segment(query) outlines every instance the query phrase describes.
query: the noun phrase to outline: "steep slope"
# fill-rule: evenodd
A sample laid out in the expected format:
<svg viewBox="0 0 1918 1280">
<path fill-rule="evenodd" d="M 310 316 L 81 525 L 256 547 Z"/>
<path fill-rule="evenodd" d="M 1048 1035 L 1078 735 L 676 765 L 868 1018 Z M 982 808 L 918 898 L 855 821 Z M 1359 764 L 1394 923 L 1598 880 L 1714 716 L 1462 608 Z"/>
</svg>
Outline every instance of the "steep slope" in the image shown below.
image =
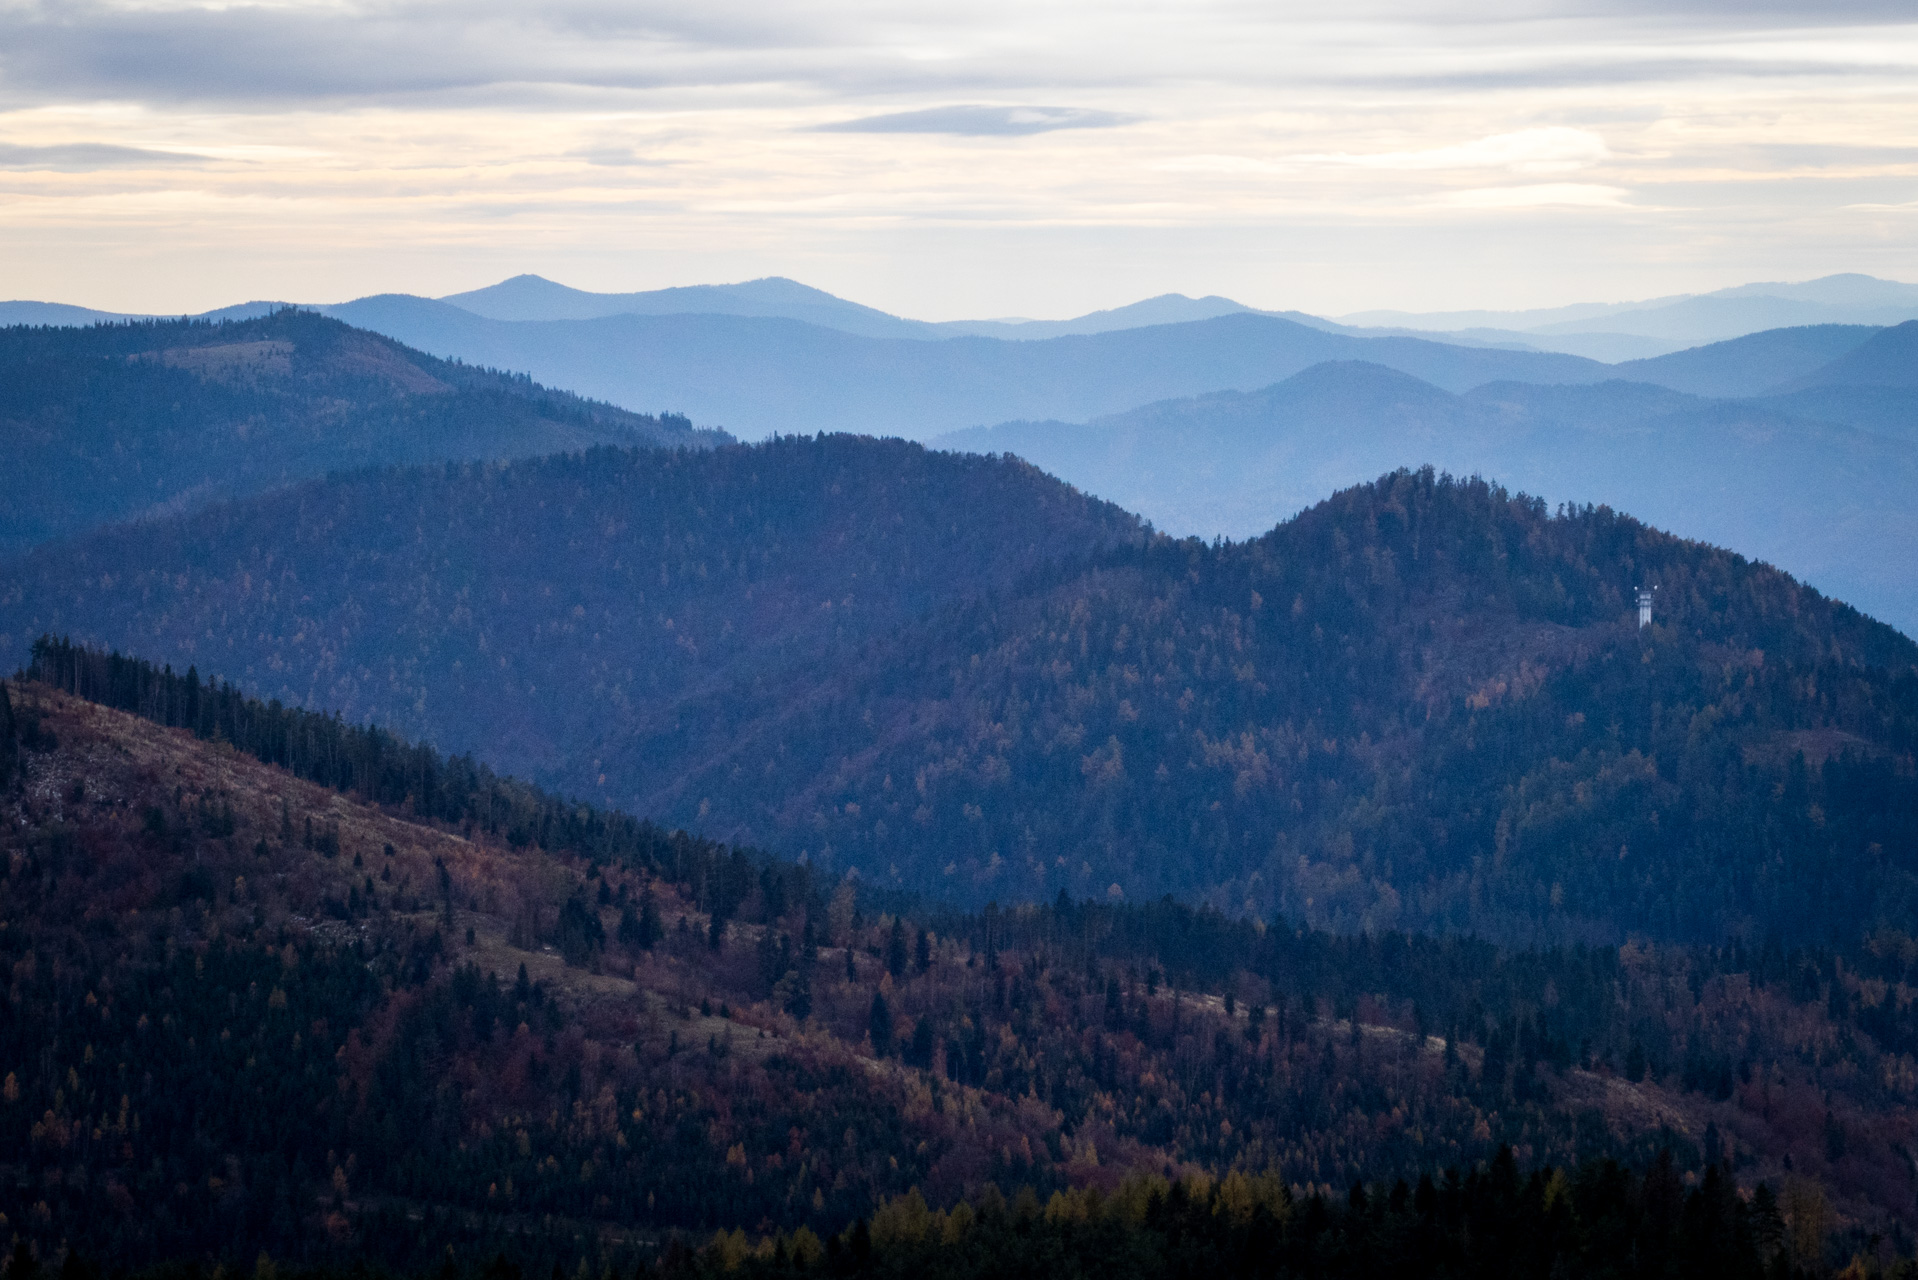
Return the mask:
<svg viewBox="0 0 1918 1280">
<path fill-rule="evenodd" d="M 1815 387 L 1888 387 L 1909 390 L 1918 389 L 1918 320 L 1913 320 L 1884 330 L 1823 366 L 1777 388 L 1782 392 Z"/>
<path fill-rule="evenodd" d="M 511 323 L 485 320 L 441 302 L 385 296 L 326 309 L 329 314 L 435 354 L 518 371 L 613 403 L 647 408 L 666 405 L 749 438 L 780 432 L 850 431 L 924 439 L 955 429 L 1016 418 L 1083 419 L 1174 396 L 1263 386 L 1328 359 L 1368 359 L 1456 391 L 1503 378 L 1544 382 L 1596 382 L 1608 375 L 1606 366 L 1569 356 L 1448 345 L 1414 338 L 1359 338 L 1257 314 L 1036 341 L 965 337 L 933 342 L 865 337 L 788 319 L 717 315 L 619 316 L 591 320 Z"/>
<path fill-rule="evenodd" d="M 1250 544 L 1143 543 L 1130 520 L 1011 461 L 927 454 L 910 445 L 837 439 L 689 454 L 626 454 L 341 478 L 273 499 L 37 553 L 9 567 L 0 627 L 16 651 L 40 631 L 69 632 L 218 672 L 264 694 L 376 719 L 576 792 L 895 885 L 973 900 L 1171 892 L 1347 928 L 1421 924 L 1503 936 L 1716 938 L 1736 929 L 1820 938 L 1914 917 L 1911 753 L 1918 739 L 1913 643 L 1770 570 L 1598 509 L 1558 516 L 1486 486 L 1403 474 L 1343 494 Z M 1634 630 L 1628 590 L 1660 583 L 1659 627 Z"/>
<path fill-rule="evenodd" d="M 1248 537 L 1332 492 L 1403 464 L 1428 463 L 1461 474 L 1480 474 L 1553 501 L 1609 502 L 1682 535 L 1730 547 L 1781 566 L 1828 593 L 1918 635 L 1918 586 L 1903 566 L 1918 560 L 1918 452 L 1910 443 L 1782 413 L 1770 403 L 1716 404 L 1640 383 L 1546 386 L 1494 382 L 1459 397 L 1376 365 L 1350 363 L 1321 365 L 1257 393 L 1223 393 L 1155 405 L 1085 424 L 1015 423 L 941 436 L 939 447 L 1017 454 L 1082 488 L 1138 512 L 1172 535 Z"/>
<path fill-rule="evenodd" d="M 20 767 L 0 793 L 0 948 L 12 975 L 0 1022 L 7 1162 L 0 1203 L 49 1257 L 58 1245 L 122 1267 L 209 1257 L 317 1262 L 355 1255 L 413 1270 L 501 1252 L 542 1268 L 582 1252 L 631 1266 L 670 1230 L 778 1223 L 832 1229 L 914 1183 L 951 1195 L 942 1167 L 990 1168 L 1000 1140 L 1043 1152 L 1057 1117 L 1022 1114 L 1015 1099 L 954 1088 L 977 1123 L 957 1133 L 921 1104 L 924 1076 L 874 1062 L 860 1043 L 880 966 L 839 953 L 821 974 L 804 1031 L 762 984 L 751 940 L 773 937 L 791 903 L 787 959 L 808 915 L 825 933 L 826 910 L 802 867 L 762 869 L 740 854 L 625 820 L 593 816 L 412 748 L 388 757 L 431 766 L 434 800 L 374 804 L 378 766 L 358 772 L 367 792 L 349 797 L 212 743 L 35 686 L 0 686 L 4 746 Z M 751 899 L 763 923 L 722 949 L 706 941 L 716 904 Z M 273 715 L 297 741 L 338 729 L 253 706 L 252 723 Z M 518 824 L 531 817 L 546 843 L 530 845 Z M 966 958 L 941 945 L 941 970 Z"/>
<path fill-rule="evenodd" d="M 788 680 L 777 697 L 721 693 L 683 709 L 677 734 L 649 740 L 608 723 L 595 755 L 700 761 L 645 797 L 663 812 L 709 812 L 713 828 L 808 850 L 819 864 L 975 897 L 1043 897 L 1055 891 L 1201 895 L 1249 911 L 1279 910 L 1339 928 L 1446 927 L 1502 936 L 1718 938 L 1737 930 L 1817 936 L 1911 913 L 1918 795 L 1903 763 L 1918 723 L 1917 646 L 1759 565 L 1662 535 L 1600 509 L 1552 519 L 1540 505 L 1426 476 L 1401 476 L 1343 494 L 1251 544 L 1161 544 L 993 609 L 919 627 L 863 663 L 886 674 L 887 690 L 856 694 L 845 663 Z M 1627 586 L 1657 581 L 1664 622 L 1644 635 L 1631 626 Z M 1822 787 L 1824 827 L 1808 839 L 1809 787 Z M 1816 703 L 1785 692 L 1814 673 L 1824 691 Z M 1792 773 L 1801 750 L 1814 771 Z"/>
<path fill-rule="evenodd" d="M 1716 398 L 1756 397 L 1822 368 L 1870 341 L 1880 330 L 1858 325 L 1826 325 L 1769 330 L 1649 359 L 1627 361 L 1615 367 L 1620 379 L 1651 383 L 1695 395 Z"/>
<path fill-rule="evenodd" d="M 1825 365 L 1786 382 L 1761 403 L 1803 417 L 1841 423 L 1918 444 L 1918 320 L 1879 331 L 1871 339 Z"/>
<path fill-rule="evenodd" d="M 1010 586 L 1051 562 L 1143 539 L 1136 517 L 1084 497 L 1019 461 L 931 454 L 913 445 L 839 438 L 694 452 L 604 450 L 517 463 L 363 473 L 35 552 L 7 568 L 4 651 L 14 655 L 43 630 L 112 638 L 121 644 L 159 620 L 126 597 L 99 613 L 72 592 L 75 583 L 141 580 L 169 598 L 152 653 L 219 672 L 292 703 L 336 709 L 467 750 L 484 746 L 494 764 L 606 795 L 581 748 L 609 721 L 669 731 L 680 700 L 711 687 L 761 688 L 785 662 L 844 652 L 916 615 Z M 228 620 L 209 633 L 201 609 L 218 609 Z"/>
<path fill-rule="evenodd" d="M 13 551 L 102 524 L 202 505 L 350 467 L 456 459 L 522 457 L 607 443 L 710 444 L 720 438 L 681 419 L 646 417 L 542 388 L 525 379 L 448 363 L 309 313 L 283 311 L 241 323 L 150 322 L 82 328 L 0 329 L 0 431 L 8 441 L 9 481 L 0 500 L 0 552 Z"/>
<path fill-rule="evenodd" d="M 1045 1218 L 1064 1223 L 1127 1182 L 1119 1202 L 1213 1200 L 1236 1215 L 1254 1195 L 1270 1215 L 1264 1247 L 1310 1251 L 1324 1185 L 1400 1185 L 1474 1164 L 1578 1166 L 1581 1187 L 1625 1181 L 1606 1156 L 1645 1166 L 1648 1194 L 1695 1172 L 1711 1187 L 1790 1179 L 1800 1202 L 1830 1210 L 1846 1244 L 1911 1225 L 1909 1060 L 1918 1014 L 1879 993 L 1911 978 L 1910 943 L 1891 936 L 1843 953 L 1740 948 L 1500 951 L 1480 941 L 1272 930 L 1164 902 L 894 918 L 851 885 L 548 797 L 431 752 L 102 655 L 46 650 L 46 684 L 0 685 L 0 950 L 10 974 L 0 1013 L 0 1133 L 8 1153 L 0 1196 L 21 1260 L 64 1258 L 65 1273 L 171 1264 L 468 1276 L 635 1269 L 664 1257 L 672 1271 L 719 1275 L 753 1260 L 743 1231 L 783 1233 L 777 1274 L 853 1275 L 862 1234 L 886 1249 L 962 1196 L 973 1202 L 932 1231 L 961 1248 L 1010 1225 L 1001 1188 L 1065 1192 Z M 146 721 L 66 694 L 68 685 L 147 710 Z M 1565 1195 L 1525 1212 L 1564 1228 Z M 671 1239 L 711 1242 L 699 1271 Z"/>
</svg>

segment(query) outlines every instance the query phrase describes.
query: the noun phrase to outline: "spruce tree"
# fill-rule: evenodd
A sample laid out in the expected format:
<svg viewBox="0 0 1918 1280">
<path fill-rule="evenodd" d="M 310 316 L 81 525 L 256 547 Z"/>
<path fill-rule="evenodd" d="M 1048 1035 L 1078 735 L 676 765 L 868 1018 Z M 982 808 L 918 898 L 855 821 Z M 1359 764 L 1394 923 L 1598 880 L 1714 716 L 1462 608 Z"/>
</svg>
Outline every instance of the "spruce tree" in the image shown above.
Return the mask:
<svg viewBox="0 0 1918 1280">
<path fill-rule="evenodd" d="M 896 979 L 904 977 L 908 961 L 908 955 L 906 935 L 903 922 L 895 916 L 889 935 L 886 960 L 888 972 Z"/>
<path fill-rule="evenodd" d="M 891 1051 L 894 1031 L 892 1014 L 882 994 L 875 991 L 869 1014 L 868 1029 L 875 1057 L 888 1057 Z"/>
<path fill-rule="evenodd" d="M 642 896 L 639 923 L 639 945 L 646 950 L 651 951 L 664 936 L 664 930 L 655 895 L 649 885 Z"/>
</svg>

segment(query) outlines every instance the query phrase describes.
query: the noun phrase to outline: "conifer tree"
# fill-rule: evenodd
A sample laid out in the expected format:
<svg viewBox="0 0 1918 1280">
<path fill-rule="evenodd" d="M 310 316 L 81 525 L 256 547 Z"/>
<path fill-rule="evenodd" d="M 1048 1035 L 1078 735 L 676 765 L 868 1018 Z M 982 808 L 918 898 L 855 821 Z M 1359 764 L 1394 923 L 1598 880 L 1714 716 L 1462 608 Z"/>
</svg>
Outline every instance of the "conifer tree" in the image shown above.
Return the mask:
<svg viewBox="0 0 1918 1280">
<path fill-rule="evenodd" d="M 897 980 L 905 976 L 908 960 L 906 931 L 902 920 L 895 917 L 889 934 L 886 960 L 888 972 Z"/>
<path fill-rule="evenodd" d="M 868 1018 L 868 1030 L 875 1056 L 883 1058 L 891 1054 L 894 1030 L 892 1014 L 882 994 L 875 991 Z"/>
</svg>

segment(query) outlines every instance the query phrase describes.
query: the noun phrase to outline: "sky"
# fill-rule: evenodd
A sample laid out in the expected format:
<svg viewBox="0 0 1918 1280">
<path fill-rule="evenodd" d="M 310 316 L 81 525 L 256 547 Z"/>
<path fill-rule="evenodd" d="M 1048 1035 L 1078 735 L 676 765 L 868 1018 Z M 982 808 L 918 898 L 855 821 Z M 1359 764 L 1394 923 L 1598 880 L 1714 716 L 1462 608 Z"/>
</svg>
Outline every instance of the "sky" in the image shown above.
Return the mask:
<svg viewBox="0 0 1918 1280">
<path fill-rule="evenodd" d="M 524 0 L 0 0 L 0 297 L 177 313 L 259 298 L 329 303 L 380 291 L 443 295 L 530 271 L 585 289 L 620 291 L 783 275 L 913 318 L 1062 317 L 1172 291 L 1333 315 L 1369 308 L 1512 308 L 1650 297 L 1847 271 L 1918 280 L 1918 4 L 1911 0 L 1365 0 L 1335 4 L 1286 0 L 971 0 L 967 3 Z"/>
</svg>

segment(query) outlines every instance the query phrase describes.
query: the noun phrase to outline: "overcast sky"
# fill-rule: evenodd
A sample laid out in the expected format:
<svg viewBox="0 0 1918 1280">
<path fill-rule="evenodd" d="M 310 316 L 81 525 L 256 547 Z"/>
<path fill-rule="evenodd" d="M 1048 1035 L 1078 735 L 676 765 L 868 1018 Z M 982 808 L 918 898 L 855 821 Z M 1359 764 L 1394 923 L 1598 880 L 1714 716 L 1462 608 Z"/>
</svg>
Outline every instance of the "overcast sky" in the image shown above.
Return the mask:
<svg viewBox="0 0 1918 1280">
<path fill-rule="evenodd" d="M 781 274 L 911 317 L 1064 316 L 1172 290 L 1330 314 L 1369 308 L 1513 307 L 1652 296 L 1848 270 L 1918 280 L 1918 0 L 1583 0 L 1138 3 L 975 0 L 965 4 L 459 0 L 388 4 L 335 0 L 0 0 L 0 296 L 174 312 L 263 297 L 329 302 L 386 290 L 443 295 L 529 270 L 584 288 L 619 291 Z"/>
</svg>

